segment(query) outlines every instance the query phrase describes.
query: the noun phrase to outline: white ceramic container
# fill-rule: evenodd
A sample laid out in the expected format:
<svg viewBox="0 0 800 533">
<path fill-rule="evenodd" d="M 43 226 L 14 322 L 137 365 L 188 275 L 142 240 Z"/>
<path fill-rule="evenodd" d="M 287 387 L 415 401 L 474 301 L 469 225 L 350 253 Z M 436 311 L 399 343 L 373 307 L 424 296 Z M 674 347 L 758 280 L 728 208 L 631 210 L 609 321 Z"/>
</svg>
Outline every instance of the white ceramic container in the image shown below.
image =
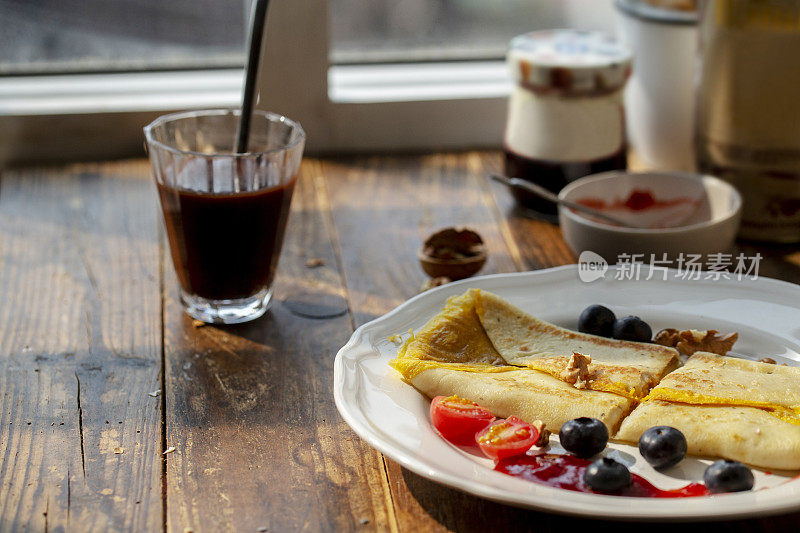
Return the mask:
<svg viewBox="0 0 800 533">
<path fill-rule="evenodd" d="M 627 199 L 634 190 L 647 191 L 662 202 L 686 197 L 697 201 L 689 210 L 677 208 L 669 213 L 651 209 L 640 210 L 620 209 L 607 212 L 639 225 L 658 225 L 659 220 L 679 221 L 677 226 L 646 229 L 613 226 L 559 205 L 559 218 L 564 238 L 576 255 L 588 250 L 597 253 L 613 265 L 622 254 L 643 254 L 642 260 L 647 263 L 652 253 L 660 260 L 665 252 L 672 261 L 681 255 L 724 253 L 731 248 L 739 227 L 742 203 L 739 193 L 729 184 L 712 176 L 675 172 L 651 172 L 635 173 L 612 171 L 582 178 L 565 187 L 559 194 L 560 199 L 573 201 L 600 200 L 610 204 Z"/>
</svg>

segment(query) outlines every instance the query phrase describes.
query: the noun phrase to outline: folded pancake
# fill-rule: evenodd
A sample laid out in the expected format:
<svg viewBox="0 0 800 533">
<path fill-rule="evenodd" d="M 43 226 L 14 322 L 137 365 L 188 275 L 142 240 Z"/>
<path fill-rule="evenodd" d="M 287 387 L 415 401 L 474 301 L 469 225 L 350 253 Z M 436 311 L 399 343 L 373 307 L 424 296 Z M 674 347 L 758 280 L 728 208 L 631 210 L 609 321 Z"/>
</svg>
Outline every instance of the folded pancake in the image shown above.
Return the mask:
<svg viewBox="0 0 800 533">
<path fill-rule="evenodd" d="M 581 416 L 597 417 L 608 426 L 610 433 L 615 430 L 624 416 L 632 409 L 634 401 L 609 393 L 578 389 L 556 378 L 535 370 L 507 365 L 489 340 L 475 312 L 475 291 L 469 291 L 463 295 L 449 299 L 443 311 L 434 317 L 418 332 L 406 341 L 398 352 L 398 357 L 390 362 L 406 381 L 428 397 L 456 395 L 477 402 L 501 417 L 514 415 L 526 421 L 542 420 L 551 431 L 557 431 L 565 421 Z"/>
<path fill-rule="evenodd" d="M 528 422 L 540 420 L 553 432 L 558 432 L 562 424 L 571 419 L 583 416 L 597 418 L 607 425 L 612 435 L 623 418 L 633 407 L 633 401 L 618 395 L 602 392 L 578 389 L 551 376 L 531 369 L 506 366 L 478 365 L 469 365 L 461 363 L 442 363 L 434 361 L 416 361 L 407 358 L 392 360 L 392 366 L 400 372 L 405 380 L 428 397 L 457 395 L 480 404 L 499 417 L 516 416 Z"/>
<path fill-rule="evenodd" d="M 763 409 L 774 416 L 794 424 L 800 425 L 800 368 L 764 363 L 703 352 L 697 352 L 687 360 L 684 366 L 667 375 L 649 394 L 648 399 L 699 405 L 745 406 Z"/>
<path fill-rule="evenodd" d="M 400 348 L 398 357 L 409 357 L 415 359 L 457 363 L 483 363 L 497 365 L 506 365 L 505 361 L 496 350 L 486 335 L 475 310 L 475 300 L 473 292 L 469 291 L 461 295 L 449 298 L 443 310 L 427 322 L 424 327 Z"/>
<path fill-rule="evenodd" d="M 591 357 L 586 387 L 593 390 L 610 392 L 634 399 L 641 399 L 668 372 L 680 365 L 679 353 L 673 348 L 652 344 L 611 339 L 577 332 L 556 326 L 528 314 L 494 294 L 473 288 L 476 311 L 482 325 L 493 346 L 508 364 L 536 369 L 558 378 L 562 376 L 573 353 L 578 352 Z"/>
<path fill-rule="evenodd" d="M 675 427 L 685 435 L 688 445 L 688 453 L 693 455 L 716 456 L 748 463 L 754 466 L 771 469 L 794 470 L 800 469 L 800 426 L 777 418 L 765 410 L 751 407 L 691 405 L 654 400 L 647 400 L 638 406 L 623 422 L 614 439 L 635 444 L 643 432 L 656 425 L 665 425 Z"/>
<path fill-rule="evenodd" d="M 695 352 L 681 368 L 667 375 L 623 423 L 615 438 L 636 443 L 643 432 L 653 425 L 668 425 L 680 429 L 687 438 L 689 453 L 724 457 L 766 468 L 793 470 L 800 469 L 800 368 L 762 363 L 704 352 Z"/>
</svg>

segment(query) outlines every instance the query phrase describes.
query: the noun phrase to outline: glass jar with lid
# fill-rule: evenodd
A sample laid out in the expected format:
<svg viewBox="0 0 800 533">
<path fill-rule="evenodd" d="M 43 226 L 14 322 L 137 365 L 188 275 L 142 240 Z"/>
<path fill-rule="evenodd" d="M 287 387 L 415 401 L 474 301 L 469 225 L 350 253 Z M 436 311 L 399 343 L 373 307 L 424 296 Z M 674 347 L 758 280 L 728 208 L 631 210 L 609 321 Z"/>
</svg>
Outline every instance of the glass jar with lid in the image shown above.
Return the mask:
<svg viewBox="0 0 800 533">
<path fill-rule="evenodd" d="M 546 30 L 517 36 L 511 42 L 507 59 L 515 85 L 509 100 L 504 146 L 506 175 L 532 181 L 556 193 L 571 181 L 589 174 L 627 168 L 626 141 L 622 91 L 631 69 L 631 53 L 627 48 L 606 34 L 573 30 Z M 519 204 L 545 216 L 556 216 L 556 206 L 525 191 L 513 189 L 513 194 Z"/>
<path fill-rule="evenodd" d="M 787 243 L 800 243 L 800 99 L 797 94 L 800 83 L 800 0 L 708 0 L 700 3 L 700 69 L 697 108 L 696 142 L 698 167 L 702 172 L 715 175 L 729 182 L 739 190 L 744 200 L 740 238 Z"/>
</svg>

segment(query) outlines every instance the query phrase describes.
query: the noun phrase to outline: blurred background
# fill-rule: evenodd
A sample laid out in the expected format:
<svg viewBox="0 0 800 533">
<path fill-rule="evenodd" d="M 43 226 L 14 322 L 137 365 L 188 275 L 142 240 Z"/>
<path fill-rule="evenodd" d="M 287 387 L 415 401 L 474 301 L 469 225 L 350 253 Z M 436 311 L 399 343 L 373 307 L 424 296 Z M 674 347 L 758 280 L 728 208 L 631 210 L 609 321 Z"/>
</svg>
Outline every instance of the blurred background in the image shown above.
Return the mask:
<svg viewBox="0 0 800 533">
<path fill-rule="evenodd" d="M 239 67 L 244 63 L 245 28 L 250 0 L 0 0 L 0 74 L 8 75 Z M 330 58 L 333 64 L 481 59 L 499 59 L 503 57 L 509 40 L 514 35 L 535 29 L 562 26 L 569 22 L 572 27 L 581 26 L 581 19 L 591 20 L 594 26 L 611 26 L 610 12 L 605 1 L 579 2 L 564 2 L 559 0 L 330 0 L 329 5 Z"/>
<path fill-rule="evenodd" d="M 615 14 L 612 0 L 273 0 L 270 5 L 259 80 L 260 106 L 300 120 L 308 134 L 307 153 L 420 151 L 500 146 L 508 96 L 512 84 L 503 60 L 511 37 L 532 30 L 560 27 L 614 31 Z M 143 155 L 141 127 L 163 113 L 187 109 L 239 106 L 251 0 L 0 0 L 0 166 L 70 160 L 95 160 Z"/>
</svg>

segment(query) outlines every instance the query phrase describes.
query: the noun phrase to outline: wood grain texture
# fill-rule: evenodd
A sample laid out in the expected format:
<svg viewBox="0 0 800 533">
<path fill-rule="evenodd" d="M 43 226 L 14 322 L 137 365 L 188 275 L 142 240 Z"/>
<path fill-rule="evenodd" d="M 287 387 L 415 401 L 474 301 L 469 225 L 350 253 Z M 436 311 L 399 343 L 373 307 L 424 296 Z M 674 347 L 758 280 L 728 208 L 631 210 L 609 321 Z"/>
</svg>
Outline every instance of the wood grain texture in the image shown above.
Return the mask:
<svg viewBox="0 0 800 533">
<path fill-rule="evenodd" d="M 499 216 L 497 222 L 512 247 L 518 249 L 527 270 L 547 268 L 576 262 L 576 258 L 563 239 L 560 228 L 556 225 L 541 219 L 533 217 L 528 211 L 516 205 L 514 198 L 504 185 L 491 181 L 490 186 L 491 194 Z M 488 152 L 479 155 L 482 166 L 482 175 L 504 172 L 500 153 Z"/>
<path fill-rule="evenodd" d="M 393 526 L 381 456 L 352 433 L 337 414 L 332 397 L 332 364 L 335 353 L 348 339 L 353 326 L 349 313 L 326 319 L 311 319 L 293 314 L 281 301 L 307 294 L 326 301 L 343 300 L 344 292 L 322 194 L 319 165 L 311 160 L 304 162 L 295 193 L 276 285 L 275 303 L 266 316 L 247 325 L 221 328 L 209 326 L 195 328 L 176 302 L 176 281 L 168 268 L 165 317 L 166 353 L 167 446 L 176 450 L 167 455 L 168 531 L 255 531 L 260 527 L 273 531 L 344 531 L 362 528 L 390 530 Z"/>
<path fill-rule="evenodd" d="M 388 311 L 417 292 L 425 278 L 415 254 L 427 234 L 446 226 L 470 226 L 484 236 L 490 255 L 482 274 L 542 268 L 575 261 L 554 225 L 525 217 L 506 190 L 485 180 L 485 173 L 501 169 L 496 151 L 457 154 L 305 160 L 298 185 L 277 281 L 276 301 L 269 315 L 246 326 L 195 328 L 177 302 L 177 284 L 163 240 L 156 196 L 145 161 L 26 170 L 0 173 L 0 530 L 95 531 L 296 531 L 565 531 L 573 529 L 622 532 L 720 531 L 777 533 L 796 530 L 800 513 L 768 518 L 705 524 L 630 524 L 579 519 L 518 509 L 480 499 L 431 482 L 387 460 L 356 436 L 340 418 L 331 399 L 333 357 L 355 327 Z M 760 275 L 800 282 L 800 247 L 737 243 L 737 251 L 763 254 Z M 298 314 L 309 302 L 329 318 L 314 319 Z M 162 456 L 162 440 L 175 451 Z"/>
<path fill-rule="evenodd" d="M 156 530 L 162 526 L 160 439 L 161 403 L 147 394 L 160 387 L 161 338 L 157 222 L 144 164 L 79 166 L 51 171 L 5 172 L 0 180 L 0 363 L 0 458 L 0 530 L 24 529 L 98 531 L 127 529 Z"/>
<path fill-rule="evenodd" d="M 452 226 L 473 228 L 484 238 L 488 254 L 487 263 L 479 274 L 516 271 L 513 256 L 506 245 L 497 226 L 492 206 L 488 204 L 480 175 L 481 161 L 478 154 L 447 154 L 412 157 L 371 157 L 325 161 L 323 166 L 348 294 L 356 327 L 383 314 L 419 292 L 421 285 L 427 278 L 417 261 L 417 252 L 428 235 L 440 229 Z"/>
</svg>

